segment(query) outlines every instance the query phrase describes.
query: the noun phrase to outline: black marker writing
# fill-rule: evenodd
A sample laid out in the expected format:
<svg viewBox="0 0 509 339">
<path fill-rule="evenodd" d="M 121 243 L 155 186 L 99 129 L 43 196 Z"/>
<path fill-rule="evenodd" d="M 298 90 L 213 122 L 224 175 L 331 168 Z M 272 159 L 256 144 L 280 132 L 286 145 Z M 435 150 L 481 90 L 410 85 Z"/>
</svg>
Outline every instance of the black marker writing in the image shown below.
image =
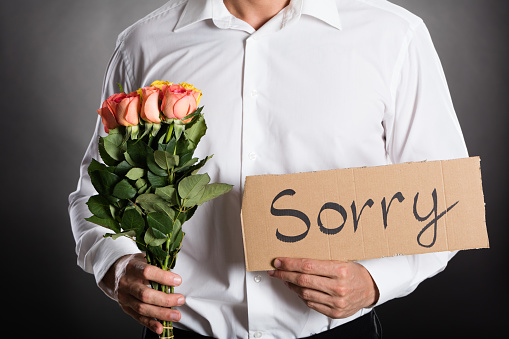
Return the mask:
<svg viewBox="0 0 509 339">
<path fill-rule="evenodd" d="M 418 221 L 423 222 L 430 218 L 433 213 L 435 217 L 421 230 L 417 237 L 417 241 L 420 246 L 428 248 L 432 247 L 435 244 L 437 235 L 437 221 L 460 202 L 458 201 L 449 207 L 444 211 L 438 215 L 437 210 L 437 194 L 435 188 L 432 193 L 433 204 L 433 208 L 427 216 L 423 217 L 420 216 L 417 211 L 417 204 L 419 193 L 417 193 L 414 199 L 413 212 L 415 217 Z M 428 244 L 424 244 L 421 242 L 421 238 L 425 231 L 433 225 L 434 226 L 433 231 L 433 238 L 432 242 Z"/>
<path fill-rule="evenodd" d="M 360 213 L 359 214 L 357 218 L 357 212 L 356 208 L 355 201 L 352 202 L 351 207 L 352 212 L 353 216 L 354 226 L 354 233 L 355 233 L 358 227 L 358 224 L 363 211 L 366 206 L 372 207 L 374 203 L 372 199 L 368 199 L 361 209 Z"/>
<path fill-rule="evenodd" d="M 391 199 L 389 202 L 388 206 L 386 206 L 386 201 L 385 197 L 383 198 L 381 203 L 382 207 L 383 220 L 384 228 L 386 229 L 388 225 L 388 215 L 389 209 L 394 199 L 397 199 L 399 203 L 403 202 L 404 198 L 405 199 L 401 192 L 397 192 Z"/>
<path fill-rule="evenodd" d="M 328 202 L 323 205 L 318 215 L 317 221 L 321 232 L 328 235 L 333 235 L 339 233 L 343 228 L 347 218 L 347 213 L 345 209 L 340 205 L 336 203 Z M 321 219 L 321 214 L 325 209 L 329 209 L 334 210 L 338 212 L 342 215 L 343 219 L 343 223 L 339 226 L 335 228 L 331 229 L 324 227 L 322 222 Z"/>
<path fill-rule="evenodd" d="M 279 199 L 284 196 L 292 196 L 296 193 L 293 189 L 284 190 L 277 195 L 272 202 L 271 207 L 271 214 L 275 216 L 292 216 L 297 218 L 301 220 L 305 223 L 307 228 L 305 232 L 299 235 L 295 236 L 289 236 L 281 234 L 277 228 L 276 230 L 276 235 L 277 239 L 283 242 L 293 243 L 304 239 L 307 235 L 310 229 L 311 223 L 307 215 L 300 211 L 292 209 L 278 209 L 274 207 L 275 202 Z"/>
</svg>

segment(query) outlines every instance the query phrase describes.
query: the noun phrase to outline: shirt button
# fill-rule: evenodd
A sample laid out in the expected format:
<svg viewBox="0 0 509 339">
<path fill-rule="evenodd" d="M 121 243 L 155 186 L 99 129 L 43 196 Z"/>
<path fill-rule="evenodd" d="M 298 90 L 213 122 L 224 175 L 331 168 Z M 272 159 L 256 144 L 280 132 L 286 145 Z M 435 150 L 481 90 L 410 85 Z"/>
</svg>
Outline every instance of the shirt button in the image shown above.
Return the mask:
<svg viewBox="0 0 509 339">
<path fill-rule="evenodd" d="M 257 90 L 252 90 L 251 92 L 251 96 L 254 98 L 258 97 L 259 93 Z"/>
<path fill-rule="evenodd" d="M 259 275 L 255 275 L 257 276 L 254 276 L 254 280 L 256 283 L 260 283 L 262 279 L 263 278 Z"/>
<path fill-rule="evenodd" d="M 256 153 L 252 152 L 251 151 L 248 155 L 248 159 L 251 160 L 255 160 L 256 158 Z"/>
<path fill-rule="evenodd" d="M 254 338 L 261 338 L 263 335 L 263 333 L 259 331 L 258 331 L 254 333 Z"/>
</svg>

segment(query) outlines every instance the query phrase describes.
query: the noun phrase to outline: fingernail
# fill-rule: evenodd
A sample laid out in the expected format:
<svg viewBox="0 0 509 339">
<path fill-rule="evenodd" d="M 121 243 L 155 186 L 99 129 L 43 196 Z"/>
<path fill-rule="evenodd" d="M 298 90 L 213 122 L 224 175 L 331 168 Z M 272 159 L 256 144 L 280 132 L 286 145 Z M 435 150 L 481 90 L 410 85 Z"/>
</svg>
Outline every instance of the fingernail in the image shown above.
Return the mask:
<svg viewBox="0 0 509 339">
<path fill-rule="evenodd" d="M 179 285 L 181 284 L 182 280 L 180 277 L 176 277 L 174 279 L 173 278 L 174 284 Z"/>
<path fill-rule="evenodd" d="M 171 319 L 171 321 L 179 321 L 180 319 L 180 314 L 174 313 L 172 313 L 170 317 Z"/>
<path fill-rule="evenodd" d="M 185 301 L 184 297 L 180 297 L 177 301 L 178 306 L 183 305 Z"/>
<path fill-rule="evenodd" d="M 274 267 L 276 268 L 280 268 L 281 266 L 281 261 L 279 259 L 275 259 L 273 265 L 274 263 Z"/>
<path fill-rule="evenodd" d="M 269 270 L 271 271 L 267 271 L 267 272 L 269 276 L 273 276 L 275 272 L 274 270 Z"/>
</svg>

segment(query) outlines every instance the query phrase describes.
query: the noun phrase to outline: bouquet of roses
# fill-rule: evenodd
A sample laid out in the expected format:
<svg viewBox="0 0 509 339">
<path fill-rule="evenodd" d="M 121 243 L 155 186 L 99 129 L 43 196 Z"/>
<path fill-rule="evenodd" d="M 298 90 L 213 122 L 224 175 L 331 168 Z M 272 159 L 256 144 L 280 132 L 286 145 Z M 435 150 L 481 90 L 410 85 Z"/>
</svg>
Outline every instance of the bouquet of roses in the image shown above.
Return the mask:
<svg viewBox="0 0 509 339">
<path fill-rule="evenodd" d="M 90 197 L 87 204 L 93 215 L 86 220 L 108 228 L 114 232 L 104 235 L 114 239 L 124 236 L 133 240 L 141 251 L 145 252 L 148 263 L 165 270 L 174 268 L 184 235 L 182 224 L 191 218 L 198 206 L 231 190 L 233 186 L 221 183 L 211 183 L 208 174 L 196 174 L 212 156 L 201 159 L 192 156 L 207 128 L 202 112 L 203 107 L 198 107 L 201 96 L 201 91 L 186 83 L 175 85 L 169 82 L 157 81 L 148 86 L 128 94 L 122 92 L 110 96 L 98 111 L 108 135 L 99 139 L 99 152 L 104 164 L 93 159 L 87 170 L 98 194 Z M 163 322 L 164 331 L 161 338 L 173 338 L 172 322 Z M 173 294 L 173 287 L 151 282 L 153 289 Z"/>
</svg>

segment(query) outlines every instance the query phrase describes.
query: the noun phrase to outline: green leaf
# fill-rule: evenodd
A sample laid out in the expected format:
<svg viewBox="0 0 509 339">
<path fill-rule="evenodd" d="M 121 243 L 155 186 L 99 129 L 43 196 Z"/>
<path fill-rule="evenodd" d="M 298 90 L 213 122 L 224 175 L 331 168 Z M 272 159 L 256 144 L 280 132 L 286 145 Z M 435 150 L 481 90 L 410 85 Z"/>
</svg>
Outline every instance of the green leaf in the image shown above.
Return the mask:
<svg viewBox="0 0 509 339">
<path fill-rule="evenodd" d="M 187 139 L 183 138 L 176 143 L 176 153 L 180 155 L 181 159 L 185 155 L 190 153 L 192 155 L 187 159 L 191 159 L 195 149 L 196 149 L 196 145 L 190 140 L 185 140 Z M 181 162 L 183 162 L 182 159 Z"/>
<path fill-rule="evenodd" d="M 203 193 L 205 185 L 209 184 L 210 178 L 205 172 L 205 174 L 195 175 L 188 176 L 181 180 L 178 186 L 178 194 L 182 199 L 185 204 L 185 200 L 191 199 L 199 196 L 200 198 Z"/>
<path fill-rule="evenodd" d="M 110 209 L 110 202 L 104 197 L 100 195 L 95 195 L 90 197 L 87 203 L 89 209 L 93 214 L 102 219 L 112 218 L 112 215 Z"/>
<path fill-rule="evenodd" d="M 196 206 L 200 201 L 204 192 L 204 187 L 202 187 L 200 191 L 199 191 L 197 195 L 190 197 L 187 198 L 182 200 L 182 206 L 188 208 Z"/>
<path fill-rule="evenodd" d="M 104 149 L 109 156 L 118 162 L 124 160 L 123 153 L 125 150 L 122 149 L 123 137 L 121 134 L 108 134 L 105 138 L 101 138 Z"/>
<path fill-rule="evenodd" d="M 200 205 L 207 201 L 211 200 L 222 195 L 231 191 L 233 187 L 233 185 L 226 184 L 222 183 L 213 183 L 206 186 L 205 187 L 204 192 L 201 198 L 197 204 L 198 205 Z"/>
<path fill-rule="evenodd" d="M 184 222 L 190 219 L 194 214 L 197 209 L 198 206 L 194 206 L 194 207 L 188 210 L 185 215 L 185 218 Z"/>
<path fill-rule="evenodd" d="M 181 229 L 174 233 L 175 234 L 177 235 L 175 237 L 171 243 L 169 251 L 171 253 L 179 249 L 182 241 L 183 240 L 184 232 L 183 233 Z M 173 237 L 173 234 L 172 235 Z"/>
<path fill-rule="evenodd" d="M 161 197 L 165 200 L 171 205 L 176 206 L 178 205 L 177 196 L 177 191 L 174 185 L 167 185 L 167 186 L 156 188 L 155 193 L 157 195 Z"/>
<path fill-rule="evenodd" d="M 112 230 L 115 232 L 120 232 L 120 225 L 115 220 L 111 219 L 106 219 L 100 218 L 95 215 L 84 219 L 88 221 L 107 228 Z"/>
<path fill-rule="evenodd" d="M 164 169 L 158 165 L 156 160 L 155 157 L 155 153 L 151 151 L 147 153 L 146 160 L 147 166 L 152 173 L 158 176 L 167 176 L 169 175 L 167 171 L 167 169 Z M 160 152 L 161 151 L 156 151 L 156 152 Z"/>
<path fill-rule="evenodd" d="M 182 172 L 190 168 L 190 166 L 194 165 L 200 159 L 196 158 L 192 158 L 182 165 L 175 169 L 175 172 Z"/>
<path fill-rule="evenodd" d="M 174 243 L 177 237 L 179 232 L 181 233 L 182 227 L 181 223 L 179 219 L 176 219 L 173 225 L 172 226 L 172 231 L 171 235 L 170 242 L 172 245 Z"/>
<path fill-rule="evenodd" d="M 203 105 L 202 107 L 197 108 L 194 112 L 188 115 L 181 119 L 179 120 L 188 120 L 196 117 L 196 116 L 200 115 L 203 109 Z M 194 121 L 192 120 L 189 122 L 185 124 L 190 124 Z"/>
<path fill-rule="evenodd" d="M 149 246 L 148 249 L 149 252 L 159 260 L 162 261 L 166 260 L 166 259 L 169 255 L 166 251 L 162 250 L 163 249 L 159 246 Z"/>
<path fill-rule="evenodd" d="M 152 186 L 156 188 L 165 186 L 168 182 L 166 177 L 159 176 L 155 174 L 150 171 L 148 171 L 147 176 L 148 180 Z"/>
<path fill-rule="evenodd" d="M 158 212 L 154 212 L 147 215 L 147 222 L 150 227 L 155 230 L 159 231 L 167 237 L 171 236 L 170 235 L 173 230 L 173 220 L 165 213 Z M 158 235 L 154 233 L 154 235 Z"/>
<path fill-rule="evenodd" d="M 174 126 L 175 136 L 176 140 L 179 140 L 183 132 L 185 132 L 185 128 L 186 128 L 182 121 L 178 120 L 175 120 L 174 122 Z"/>
<path fill-rule="evenodd" d="M 126 160 L 127 163 L 133 167 L 138 167 L 138 163 L 137 165 L 128 153 L 127 150 L 125 153 L 124 151 L 124 156 Z"/>
<path fill-rule="evenodd" d="M 104 235 L 105 238 L 110 237 L 114 240 L 115 240 L 123 236 L 125 236 L 131 238 L 135 236 L 136 235 L 134 230 L 129 231 L 120 233 L 112 234 L 108 233 Z"/>
<path fill-rule="evenodd" d="M 164 150 L 169 153 L 172 154 L 175 152 L 176 145 L 176 141 L 175 138 L 172 138 L 165 147 L 165 149 Z"/>
<path fill-rule="evenodd" d="M 159 212 L 163 212 L 167 214 L 173 221 L 176 215 L 176 211 L 170 206 L 166 200 L 155 194 L 151 193 L 144 193 L 137 197 L 136 204 L 142 207 L 146 213 Z"/>
<path fill-rule="evenodd" d="M 199 142 L 204 135 L 205 135 L 207 128 L 204 117 L 201 115 L 190 125 L 192 126 L 187 127 L 184 132 L 187 139 L 192 141 L 197 146 Z"/>
<path fill-rule="evenodd" d="M 107 166 L 106 166 L 103 164 L 94 159 L 92 159 L 91 162 L 88 167 L 88 170 L 87 170 L 89 174 L 94 171 L 99 170 L 107 170 Z"/>
<path fill-rule="evenodd" d="M 144 231 L 145 227 L 145 221 L 143 217 L 138 210 L 134 207 L 130 208 L 126 208 L 126 209 L 123 215 L 121 224 L 123 230 L 134 230 L 137 237 Z"/>
<path fill-rule="evenodd" d="M 198 164 L 188 167 L 190 168 L 186 170 L 182 170 L 184 176 L 189 174 L 193 175 L 197 173 L 206 163 L 207 161 L 213 157 L 213 155 L 212 155 L 202 159 Z"/>
<path fill-rule="evenodd" d="M 138 191 L 138 194 L 142 194 L 149 188 L 147 180 L 141 178 L 136 181 L 135 186 Z"/>
<path fill-rule="evenodd" d="M 155 236 L 152 228 L 149 228 L 145 234 L 144 238 L 144 242 L 149 246 L 157 247 L 162 245 L 163 244 L 167 241 L 167 238 L 158 238 Z"/>
<path fill-rule="evenodd" d="M 91 180 L 93 185 L 97 192 L 103 195 L 111 195 L 114 187 L 121 179 L 120 177 L 113 173 L 107 170 L 102 169 L 100 170 L 96 170 L 89 172 Z"/>
<path fill-rule="evenodd" d="M 157 165 L 161 168 L 167 170 L 174 167 L 174 166 L 178 165 L 179 161 L 179 157 L 180 156 L 171 154 L 165 151 L 161 151 L 157 150 L 158 151 L 154 151 L 154 158 Z"/>
<path fill-rule="evenodd" d="M 122 179 L 118 184 L 116 184 L 113 190 L 113 196 L 114 196 L 120 199 L 130 199 L 136 196 L 137 191 L 126 179 Z"/>
<path fill-rule="evenodd" d="M 118 161 L 111 157 L 106 150 L 104 144 L 104 138 L 100 136 L 98 146 L 99 153 L 101 158 L 104 163 L 110 166 L 116 166 L 118 163 Z"/>
<path fill-rule="evenodd" d="M 132 168 L 124 175 L 129 179 L 130 179 L 134 181 L 139 179 L 143 177 L 145 173 L 145 170 L 141 168 L 135 167 L 136 168 Z"/>
<path fill-rule="evenodd" d="M 146 163 L 147 154 L 151 153 L 152 149 L 141 139 L 135 141 L 129 140 L 127 144 L 127 152 L 134 163 L 139 164 L 139 166 L 134 167 L 144 167 Z"/>
<path fill-rule="evenodd" d="M 132 166 L 125 160 L 124 160 L 115 167 L 113 172 L 119 176 L 125 176 L 133 166 Z"/>
</svg>

